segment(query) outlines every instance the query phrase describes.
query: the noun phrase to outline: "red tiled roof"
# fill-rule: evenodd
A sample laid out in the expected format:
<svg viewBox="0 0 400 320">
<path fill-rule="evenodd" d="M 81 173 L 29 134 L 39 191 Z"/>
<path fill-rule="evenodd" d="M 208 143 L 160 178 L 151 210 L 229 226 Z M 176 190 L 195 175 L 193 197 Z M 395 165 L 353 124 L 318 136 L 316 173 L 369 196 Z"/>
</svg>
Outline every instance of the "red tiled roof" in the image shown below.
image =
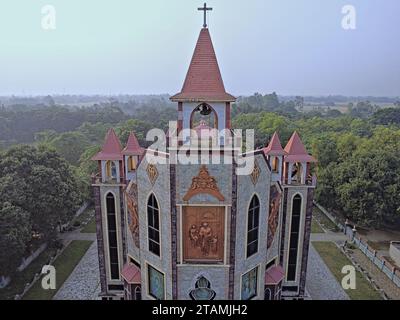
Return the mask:
<svg viewBox="0 0 400 320">
<path fill-rule="evenodd" d="M 119 140 L 113 129 L 111 127 L 107 133 L 104 144 L 101 151 L 96 155 L 91 159 L 93 160 L 122 160 L 122 155 L 121 150 L 122 148 Z"/>
<path fill-rule="evenodd" d="M 141 272 L 139 268 L 135 265 L 130 263 L 127 263 L 123 268 L 121 272 L 121 276 L 130 284 L 141 284 Z"/>
<path fill-rule="evenodd" d="M 128 139 L 127 144 L 123 151 L 121 152 L 125 155 L 130 155 L 139 156 L 143 155 L 144 151 L 144 149 L 140 146 L 138 141 L 134 133 L 132 132 L 131 132 Z"/>
<path fill-rule="evenodd" d="M 308 154 L 297 132 L 295 131 L 286 146 L 284 150 L 288 155 L 285 157 L 285 161 L 288 162 L 318 162 L 315 158 Z"/>
<path fill-rule="evenodd" d="M 285 274 L 283 268 L 280 266 L 273 266 L 266 271 L 265 278 L 265 285 L 276 285 L 280 283 L 283 279 Z"/>
<path fill-rule="evenodd" d="M 264 151 L 265 155 L 281 156 L 286 154 L 282 147 L 278 134 L 275 132 L 270 142 L 266 148 L 264 148 Z"/>
<path fill-rule="evenodd" d="M 186 77 L 183 87 L 181 92 L 171 97 L 171 101 L 186 101 L 201 102 L 205 101 L 216 102 L 232 102 L 237 101 L 235 97 L 226 92 L 211 38 L 208 28 L 203 28 L 200 33 Z"/>
</svg>

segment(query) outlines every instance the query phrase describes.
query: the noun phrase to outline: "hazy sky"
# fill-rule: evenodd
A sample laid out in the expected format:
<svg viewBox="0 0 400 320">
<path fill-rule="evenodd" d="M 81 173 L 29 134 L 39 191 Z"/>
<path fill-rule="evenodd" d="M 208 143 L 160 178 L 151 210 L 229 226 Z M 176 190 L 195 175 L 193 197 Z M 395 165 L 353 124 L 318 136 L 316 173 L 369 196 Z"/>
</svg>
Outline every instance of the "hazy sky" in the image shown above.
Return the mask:
<svg viewBox="0 0 400 320">
<path fill-rule="evenodd" d="M 204 1 L 182 0 L 0 0 L 0 95 L 11 94 L 118 94 L 175 93 L 180 91 L 204 17 L 196 10 Z M 351 95 L 400 96 L 400 0 L 209 0 L 207 4 L 215 9 L 209 14 L 209 26 L 227 91 L 235 95 L 276 92 L 280 94 L 320 95 L 335 94 Z M 356 30 L 343 30 L 342 25 L 342 7 L 349 4 L 355 7 L 357 15 Z M 56 8 L 56 30 L 42 30 L 42 7 L 49 4 Z"/>
</svg>

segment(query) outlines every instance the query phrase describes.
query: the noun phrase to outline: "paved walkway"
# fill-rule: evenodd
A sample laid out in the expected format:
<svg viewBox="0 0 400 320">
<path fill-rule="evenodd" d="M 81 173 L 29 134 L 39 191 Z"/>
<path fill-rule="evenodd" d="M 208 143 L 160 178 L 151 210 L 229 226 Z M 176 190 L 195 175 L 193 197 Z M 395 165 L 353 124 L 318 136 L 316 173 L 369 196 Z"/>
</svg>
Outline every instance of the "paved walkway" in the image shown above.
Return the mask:
<svg viewBox="0 0 400 320">
<path fill-rule="evenodd" d="M 79 263 L 54 297 L 53 300 L 94 300 L 98 299 L 98 294 L 100 293 L 98 256 L 97 247 L 97 243 L 95 240 Z"/>
<path fill-rule="evenodd" d="M 340 244 L 346 242 L 344 241 L 349 241 L 349 239 L 346 235 L 341 233 L 328 232 L 326 233 L 319 233 L 311 234 L 311 242 L 335 242 Z"/>
<path fill-rule="evenodd" d="M 308 292 L 313 300 L 349 300 L 349 298 L 341 286 L 336 279 L 312 245 L 312 242 L 310 246 L 308 263 L 307 280 L 306 284 Z M 331 241 L 330 239 L 325 241 Z"/>
<path fill-rule="evenodd" d="M 81 240 L 96 241 L 96 233 L 81 233 L 80 230 L 78 230 L 71 232 L 61 233 L 59 234 L 59 238 L 65 242 L 68 242 L 74 240 Z"/>
</svg>

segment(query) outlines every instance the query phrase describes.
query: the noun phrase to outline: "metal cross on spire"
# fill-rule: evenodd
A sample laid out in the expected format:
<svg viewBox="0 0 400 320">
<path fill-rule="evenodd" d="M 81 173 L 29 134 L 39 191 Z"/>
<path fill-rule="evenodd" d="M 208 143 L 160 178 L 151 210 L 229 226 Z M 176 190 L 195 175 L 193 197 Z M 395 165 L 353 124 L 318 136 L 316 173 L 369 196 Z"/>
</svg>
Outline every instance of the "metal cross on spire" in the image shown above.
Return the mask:
<svg viewBox="0 0 400 320">
<path fill-rule="evenodd" d="M 204 19 L 203 28 L 207 28 L 207 11 L 211 11 L 214 9 L 212 8 L 208 8 L 206 3 L 204 3 L 204 7 L 198 8 L 199 11 L 204 11 Z"/>
</svg>

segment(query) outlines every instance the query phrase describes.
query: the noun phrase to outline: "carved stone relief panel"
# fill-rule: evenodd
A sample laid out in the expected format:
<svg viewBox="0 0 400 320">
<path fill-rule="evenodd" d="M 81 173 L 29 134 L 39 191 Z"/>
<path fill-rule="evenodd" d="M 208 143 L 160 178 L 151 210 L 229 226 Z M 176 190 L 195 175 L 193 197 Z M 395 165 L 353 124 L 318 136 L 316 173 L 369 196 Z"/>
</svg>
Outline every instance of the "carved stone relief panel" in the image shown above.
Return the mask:
<svg viewBox="0 0 400 320">
<path fill-rule="evenodd" d="M 194 196 L 198 194 L 208 194 L 216 198 L 221 201 L 225 200 L 224 196 L 220 192 L 217 183 L 216 179 L 210 175 L 206 166 L 202 165 L 199 172 L 198 176 L 193 177 L 191 186 L 186 194 L 183 198 L 184 201 L 188 201 Z"/>
<path fill-rule="evenodd" d="M 182 226 L 183 258 L 185 263 L 222 263 L 224 258 L 225 212 L 225 207 L 189 207 L 183 207 Z"/>
<path fill-rule="evenodd" d="M 261 170 L 256 160 L 255 159 L 254 166 L 252 173 L 251 172 L 250 177 L 251 179 L 253 184 L 256 185 L 259 179 L 261 172 Z"/>
<path fill-rule="evenodd" d="M 270 248 L 273 242 L 278 226 L 279 222 L 279 218 L 281 199 L 281 194 L 278 190 L 276 186 L 272 185 L 274 186 L 271 186 L 270 195 L 269 217 L 268 220 L 268 231 L 267 248 Z"/>
<path fill-rule="evenodd" d="M 132 183 L 129 189 L 127 190 L 126 195 L 127 203 L 129 228 L 132 234 L 134 244 L 138 249 L 140 245 L 139 242 L 139 222 L 137 206 L 137 185 L 133 183 Z"/>
<path fill-rule="evenodd" d="M 149 163 L 146 169 L 147 174 L 152 185 L 155 183 L 158 177 L 158 171 L 155 165 Z"/>
</svg>

